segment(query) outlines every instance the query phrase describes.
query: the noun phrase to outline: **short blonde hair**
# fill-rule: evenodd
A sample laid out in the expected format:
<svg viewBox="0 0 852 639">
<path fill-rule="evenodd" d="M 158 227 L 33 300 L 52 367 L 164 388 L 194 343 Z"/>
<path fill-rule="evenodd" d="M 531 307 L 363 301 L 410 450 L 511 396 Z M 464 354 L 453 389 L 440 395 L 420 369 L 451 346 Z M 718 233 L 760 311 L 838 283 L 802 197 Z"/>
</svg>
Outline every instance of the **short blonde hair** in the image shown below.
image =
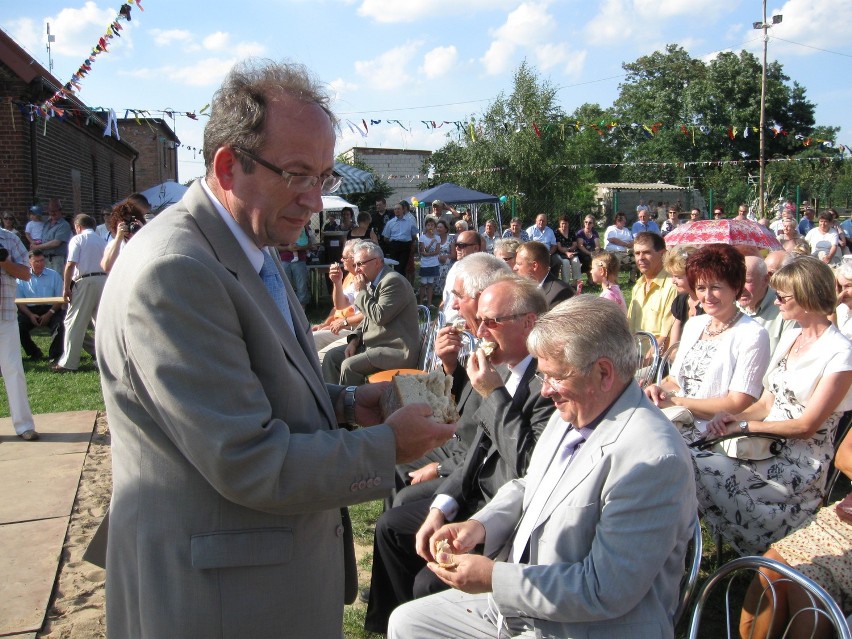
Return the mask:
<svg viewBox="0 0 852 639">
<path fill-rule="evenodd" d="M 620 268 L 620 261 L 614 252 L 602 250 L 598 250 L 592 254 L 592 263 L 599 262 L 605 270 L 607 279 L 612 282 L 616 282 Z"/>
<path fill-rule="evenodd" d="M 686 262 L 687 258 L 698 250 L 697 246 L 687 245 L 683 245 L 667 250 L 663 260 L 664 268 L 669 274 L 674 274 L 680 276 L 684 275 L 686 271 Z"/>
<path fill-rule="evenodd" d="M 835 278 L 831 268 L 819 259 L 808 255 L 795 258 L 775 272 L 771 279 L 771 286 L 777 291 L 789 292 L 800 306 L 806 310 L 819 313 L 827 316 L 834 313 L 837 303 L 837 295 Z"/>
</svg>

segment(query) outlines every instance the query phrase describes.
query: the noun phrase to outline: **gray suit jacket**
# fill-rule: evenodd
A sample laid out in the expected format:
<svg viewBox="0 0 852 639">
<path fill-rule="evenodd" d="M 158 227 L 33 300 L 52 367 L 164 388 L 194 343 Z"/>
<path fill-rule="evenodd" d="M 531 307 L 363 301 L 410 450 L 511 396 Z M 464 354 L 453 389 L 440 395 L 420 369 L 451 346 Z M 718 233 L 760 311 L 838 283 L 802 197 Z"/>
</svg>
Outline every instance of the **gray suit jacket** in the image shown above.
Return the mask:
<svg viewBox="0 0 852 639">
<path fill-rule="evenodd" d="M 374 291 L 362 290 L 356 296 L 354 305 L 362 311 L 364 318 L 357 331 L 366 355 L 372 365 L 378 370 L 386 370 L 396 368 L 412 368 L 416 365 L 419 354 L 419 326 L 416 296 L 408 280 L 385 265 L 380 275 Z"/>
<path fill-rule="evenodd" d="M 383 425 L 352 432 L 338 429 L 330 395 L 340 390 L 323 384 L 307 321 L 289 284 L 287 290 L 296 330 L 291 332 L 250 262 L 198 183 L 193 185 L 180 203 L 160 215 L 129 242 L 108 279 L 98 317 L 97 348 L 104 395 L 112 435 L 113 487 L 107 555 L 107 621 L 111 637 L 341 637 L 345 556 L 340 506 L 384 497 L 394 483 L 395 443 L 390 427 Z"/>
<path fill-rule="evenodd" d="M 631 382 L 572 460 L 546 504 L 531 534 L 529 566 L 499 561 L 493 571 L 493 600 L 505 616 L 524 617 L 546 636 L 571 637 L 657 638 L 673 636 L 672 618 L 676 608 L 686 549 L 697 509 L 696 492 L 690 455 L 679 432 L 649 401 L 635 382 Z M 486 527 L 485 553 L 507 557 L 515 528 L 552 459 L 566 426 L 556 412 L 535 447 L 526 477 L 507 483 L 487 506 L 473 516 Z"/>
</svg>

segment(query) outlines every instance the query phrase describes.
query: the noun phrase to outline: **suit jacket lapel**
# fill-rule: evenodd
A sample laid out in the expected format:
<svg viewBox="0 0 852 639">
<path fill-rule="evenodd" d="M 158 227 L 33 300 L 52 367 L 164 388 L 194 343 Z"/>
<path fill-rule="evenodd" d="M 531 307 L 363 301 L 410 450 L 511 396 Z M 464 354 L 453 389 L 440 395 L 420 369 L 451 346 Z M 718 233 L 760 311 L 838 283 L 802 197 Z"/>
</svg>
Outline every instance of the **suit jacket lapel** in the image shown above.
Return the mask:
<svg viewBox="0 0 852 639">
<path fill-rule="evenodd" d="M 277 338 L 287 359 L 298 369 L 308 384 L 332 425 L 338 423 L 319 367 L 314 345 L 307 340 L 308 322 L 276 255 L 273 256 L 285 285 L 295 331 L 291 331 L 280 311 L 234 236 L 210 201 L 200 184 L 194 184 L 186 195 L 191 199 L 187 208 L 210 245 L 214 254 L 221 264 L 235 276 L 258 307 L 258 313 L 269 322 L 271 330 Z"/>
</svg>

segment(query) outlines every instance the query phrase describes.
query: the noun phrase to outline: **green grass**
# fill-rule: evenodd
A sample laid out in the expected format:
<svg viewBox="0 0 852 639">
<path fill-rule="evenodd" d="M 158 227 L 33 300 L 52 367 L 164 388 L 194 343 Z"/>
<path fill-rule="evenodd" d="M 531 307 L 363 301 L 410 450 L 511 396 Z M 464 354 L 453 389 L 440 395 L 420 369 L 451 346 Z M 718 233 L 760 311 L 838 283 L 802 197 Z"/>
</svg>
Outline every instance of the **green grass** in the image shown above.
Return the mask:
<svg viewBox="0 0 852 639">
<path fill-rule="evenodd" d="M 36 362 L 31 361 L 22 353 L 29 400 L 31 409 L 34 414 L 88 410 L 105 410 L 98 371 L 90 356 L 83 352 L 78 372 L 59 374 L 51 371 L 52 362 L 46 359 Z M 51 337 L 33 332 L 34 340 L 44 353 L 48 352 Z M 4 386 L 0 396 L 0 417 L 9 417 L 8 401 Z"/>
</svg>

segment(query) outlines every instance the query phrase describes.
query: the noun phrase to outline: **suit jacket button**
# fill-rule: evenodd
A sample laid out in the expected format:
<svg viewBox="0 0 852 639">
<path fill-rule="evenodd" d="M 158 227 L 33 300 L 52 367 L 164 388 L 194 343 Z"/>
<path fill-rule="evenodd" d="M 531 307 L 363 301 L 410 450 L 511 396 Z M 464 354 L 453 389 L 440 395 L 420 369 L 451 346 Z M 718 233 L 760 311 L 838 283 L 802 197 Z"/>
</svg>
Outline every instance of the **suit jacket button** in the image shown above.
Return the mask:
<svg viewBox="0 0 852 639">
<path fill-rule="evenodd" d="M 375 487 L 379 487 L 381 483 L 382 482 L 381 477 L 378 477 L 374 478 L 374 485 Z"/>
<path fill-rule="evenodd" d="M 342 525 L 338 525 L 335 532 L 337 537 L 342 537 L 344 530 L 343 526 Z"/>
<path fill-rule="evenodd" d="M 371 478 L 366 481 L 366 487 L 369 488 L 373 488 L 374 484 L 374 480 Z"/>
<path fill-rule="evenodd" d="M 358 489 L 358 484 L 357 482 L 353 482 L 350 487 L 350 491 L 353 492 L 357 491 Z"/>
<path fill-rule="evenodd" d="M 358 484 L 358 489 L 361 490 L 365 489 L 367 485 L 366 480 L 361 480 Z"/>
</svg>

